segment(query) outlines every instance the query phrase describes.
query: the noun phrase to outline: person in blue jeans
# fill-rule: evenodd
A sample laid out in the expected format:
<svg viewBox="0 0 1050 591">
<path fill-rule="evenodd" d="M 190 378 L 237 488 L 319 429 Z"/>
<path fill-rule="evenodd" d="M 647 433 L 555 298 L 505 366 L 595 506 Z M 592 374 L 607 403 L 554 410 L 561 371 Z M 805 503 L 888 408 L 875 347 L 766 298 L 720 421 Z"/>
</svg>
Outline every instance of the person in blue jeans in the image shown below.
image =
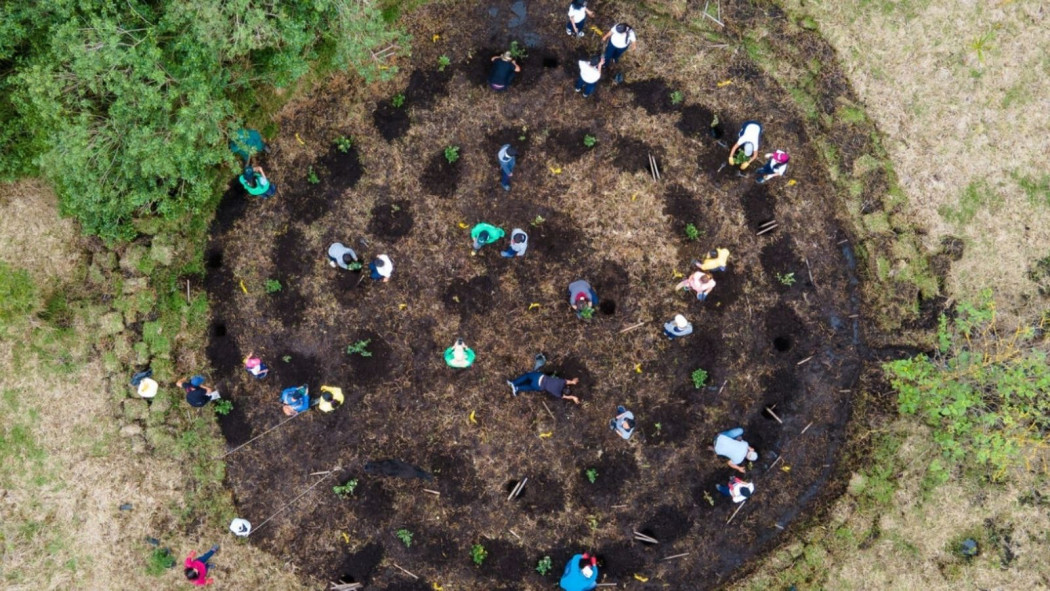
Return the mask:
<svg viewBox="0 0 1050 591">
<path fill-rule="evenodd" d="M 745 460 L 753 462 L 758 460 L 758 454 L 742 437 L 745 429 L 738 427 L 719 433 L 714 441 L 713 451 L 719 456 L 728 460 L 728 466 L 741 473 L 746 473 L 742 465 Z"/>
<path fill-rule="evenodd" d="M 616 432 L 621 437 L 626 440 L 630 439 L 634 432 L 636 423 L 635 418 L 632 412 L 627 410 L 624 406 L 617 406 L 617 415 L 610 422 L 610 428 Z"/>
<path fill-rule="evenodd" d="M 574 555 L 567 563 L 560 581 L 560 587 L 565 591 L 590 591 L 597 587 L 598 572 L 597 559 L 587 553 Z"/>
<path fill-rule="evenodd" d="M 565 387 L 578 384 L 579 378 L 567 379 L 559 378 L 552 375 L 546 375 L 538 371 L 533 371 L 522 375 L 515 379 L 506 382 L 512 389 L 512 395 L 516 397 L 520 392 L 545 391 L 555 398 L 569 400 L 577 404 L 581 403 L 579 398 L 565 393 Z"/>
<path fill-rule="evenodd" d="M 516 164 L 516 157 L 518 154 L 517 150 L 508 143 L 502 146 L 497 155 L 501 172 L 500 184 L 505 191 L 510 191 L 510 179 L 513 175 L 513 171 Z"/>
<path fill-rule="evenodd" d="M 583 97 L 589 97 L 594 91 L 601 76 L 602 67 L 605 62 L 604 58 L 599 57 L 595 57 L 588 60 L 579 60 L 578 65 L 580 71 L 575 86 L 575 92 L 582 92 Z"/>
<path fill-rule="evenodd" d="M 528 235 L 521 228 L 514 228 L 511 232 L 509 245 L 506 250 L 501 251 L 501 255 L 505 258 L 524 257 L 528 246 Z"/>
</svg>

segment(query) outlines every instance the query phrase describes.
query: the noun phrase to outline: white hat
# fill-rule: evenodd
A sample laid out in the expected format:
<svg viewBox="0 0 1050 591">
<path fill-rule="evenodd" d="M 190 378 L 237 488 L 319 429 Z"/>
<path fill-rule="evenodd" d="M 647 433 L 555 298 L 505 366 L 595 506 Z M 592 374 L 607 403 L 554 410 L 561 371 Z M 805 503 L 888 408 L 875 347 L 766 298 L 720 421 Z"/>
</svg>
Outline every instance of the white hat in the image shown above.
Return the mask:
<svg viewBox="0 0 1050 591">
<path fill-rule="evenodd" d="M 757 460 L 758 459 L 758 455 L 756 451 L 752 450 L 751 450 L 746 454 L 746 459 L 753 462 Z"/>
<path fill-rule="evenodd" d="M 245 537 L 249 535 L 251 531 L 251 523 L 245 519 L 237 517 L 232 520 L 229 528 L 236 536 Z"/>
<path fill-rule="evenodd" d="M 683 315 L 679 314 L 674 317 L 674 323 L 677 328 L 681 329 L 685 329 L 689 324 L 688 320 L 683 316 Z"/>
<path fill-rule="evenodd" d="M 139 384 L 137 392 L 143 398 L 153 398 L 157 394 L 158 388 L 158 383 L 150 378 L 144 378 Z"/>
</svg>

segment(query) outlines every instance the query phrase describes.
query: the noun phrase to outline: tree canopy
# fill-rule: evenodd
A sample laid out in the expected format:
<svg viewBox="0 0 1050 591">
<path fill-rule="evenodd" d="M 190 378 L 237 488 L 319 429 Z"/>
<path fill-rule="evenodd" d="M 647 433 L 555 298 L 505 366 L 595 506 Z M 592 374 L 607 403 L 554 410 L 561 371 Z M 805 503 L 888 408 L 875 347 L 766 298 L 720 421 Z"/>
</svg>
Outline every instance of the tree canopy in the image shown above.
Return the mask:
<svg viewBox="0 0 1050 591">
<path fill-rule="evenodd" d="M 378 67 L 370 50 L 403 41 L 403 34 L 389 27 L 373 2 L 348 0 L 123 0 L 15 0 L 0 5 L 0 181 L 35 174 L 49 179 L 57 189 L 63 213 L 79 218 L 86 231 L 112 241 L 133 237 L 132 219 L 151 212 L 169 219 L 200 213 L 226 175 L 220 165 L 233 162 L 227 137 L 242 126 L 258 87 L 290 85 L 315 68 L 353 69 L 369 80 L 395 72 Z"/>
</svg>

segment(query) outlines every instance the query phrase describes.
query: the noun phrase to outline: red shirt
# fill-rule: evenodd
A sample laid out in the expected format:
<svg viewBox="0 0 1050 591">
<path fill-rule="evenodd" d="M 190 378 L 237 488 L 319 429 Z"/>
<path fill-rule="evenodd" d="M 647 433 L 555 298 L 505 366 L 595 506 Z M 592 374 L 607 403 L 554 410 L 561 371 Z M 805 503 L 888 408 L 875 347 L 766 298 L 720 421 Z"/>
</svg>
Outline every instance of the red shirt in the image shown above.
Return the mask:
<svg viewBox="0 0 1050 591">
<path fill-rule="evenodd" d="M 185 562 L 185 567 L 195 569 L 198 573 L 198 577 L 190 581 L 197 586 L 204 586 L 213 582 L 213 580 L 207 577 L 207 564 L 195 559 L 196 553 L 192 550 Z"/>
</svg>

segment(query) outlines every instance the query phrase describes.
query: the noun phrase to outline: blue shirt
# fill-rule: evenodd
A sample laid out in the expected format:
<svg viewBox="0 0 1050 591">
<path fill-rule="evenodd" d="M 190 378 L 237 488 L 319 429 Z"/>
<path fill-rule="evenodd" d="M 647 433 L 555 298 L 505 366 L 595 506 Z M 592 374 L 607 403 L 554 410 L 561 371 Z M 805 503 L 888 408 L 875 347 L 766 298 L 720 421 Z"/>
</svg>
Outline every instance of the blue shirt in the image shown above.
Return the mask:
<svg viewBox="0 0 1050 591">
<path fill-rule="evenodd" d="M 593 566 L 591 577 L 584 576 L 578 566 L 583 554 L 577 554 L 572 557 L 567 564 L 560 582 L 561 588 L 566 591 L 589 591 L 596 588 L 597 584 L 598 574 L 597 566 Z"/>
</svg>

